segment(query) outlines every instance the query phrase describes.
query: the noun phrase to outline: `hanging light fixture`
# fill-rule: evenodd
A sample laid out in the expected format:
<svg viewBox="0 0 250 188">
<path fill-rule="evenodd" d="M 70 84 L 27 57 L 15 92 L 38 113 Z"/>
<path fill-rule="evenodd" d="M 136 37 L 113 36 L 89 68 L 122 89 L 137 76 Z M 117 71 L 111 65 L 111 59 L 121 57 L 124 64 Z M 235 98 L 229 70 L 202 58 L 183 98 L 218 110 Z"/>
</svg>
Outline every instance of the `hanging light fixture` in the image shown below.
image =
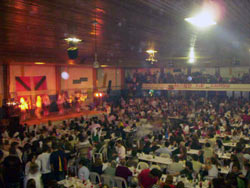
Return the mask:
<svg viewBox="0 0 250 188">
<path fill-rule="evenodd" d="M 97 20 L 97 16 L 95 11 L 95 21 L 93 22 L 94 26 L 94 32 L 95 40 L 94 38 L 95 42 L 95 49 L 94 58 L 93 67 L 97 69 L 100 67 L 98 60 L 97 49 L 97 38 L 96 31 L 97 33 L 96 28 L 96 27 L 98 23 Z M 95 10 L 96 12 L 96 8 L 95 6 Z"/>
<path fill-rule="evenodd" d="M 152 64 L 153 64 L 158 61 L 155 57 L 155 55 L 157 52 L 157 51 L 153 49 L 150 49 L 146 51 L 149 55 L 149 56 L 146 60 L 146 61 L 151 63 Z"/>
</svg>

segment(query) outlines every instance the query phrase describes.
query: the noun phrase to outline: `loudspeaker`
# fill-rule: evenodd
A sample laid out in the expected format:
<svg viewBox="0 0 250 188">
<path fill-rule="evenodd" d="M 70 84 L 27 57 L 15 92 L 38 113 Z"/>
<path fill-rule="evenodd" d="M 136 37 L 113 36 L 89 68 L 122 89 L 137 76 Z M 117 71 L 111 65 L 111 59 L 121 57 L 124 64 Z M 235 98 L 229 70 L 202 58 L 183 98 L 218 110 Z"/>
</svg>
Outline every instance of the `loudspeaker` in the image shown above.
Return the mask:
<svg viewBox="0 0 250 188">
<path fill-rule="evenodd" d="M 107 94 L 110 94 L 112 85 L 112 80 L 109 80 L 107 91 Z"/>
<path fill-rule="evenodd" d="M 68 51 L 68 57 L 71 59 L 76 59 L 78 56 L 78 48 L 76 47 L 70 47 L 72 48 L 68 48 L 67 53 Z"/>
</svg>

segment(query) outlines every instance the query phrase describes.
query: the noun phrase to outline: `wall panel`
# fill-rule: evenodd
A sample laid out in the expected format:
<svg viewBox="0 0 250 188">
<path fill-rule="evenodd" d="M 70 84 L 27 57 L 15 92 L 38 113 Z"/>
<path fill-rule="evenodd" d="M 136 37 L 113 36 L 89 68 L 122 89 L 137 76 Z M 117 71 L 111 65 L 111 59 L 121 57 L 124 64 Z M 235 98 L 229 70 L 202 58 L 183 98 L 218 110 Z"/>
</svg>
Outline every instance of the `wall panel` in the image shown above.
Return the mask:
<svg viewBox="0 0 250 188">
<path fill-rule="evenodd" d="M 93 88 L 93 70 L 92 68 L 80 67 L 61 67 L 61 72 L 67 72 L 69 76 L 70 77 L 66 80 L 65 80 L 61 78 L 61 89 L 64 90 L 69 90 L 73 91 L 79 89 L 88 90 L 92 90 Z M 84 81 L 80 81 L 81 78 L 85 80 Z"/>
</svg>

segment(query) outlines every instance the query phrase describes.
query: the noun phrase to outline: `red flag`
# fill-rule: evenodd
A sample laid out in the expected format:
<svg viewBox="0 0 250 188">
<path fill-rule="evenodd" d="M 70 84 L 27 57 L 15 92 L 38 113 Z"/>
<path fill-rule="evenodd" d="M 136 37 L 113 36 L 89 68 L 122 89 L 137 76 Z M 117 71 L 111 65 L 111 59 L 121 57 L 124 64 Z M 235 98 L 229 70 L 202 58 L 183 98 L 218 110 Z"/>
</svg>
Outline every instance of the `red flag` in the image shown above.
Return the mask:
<svg viewBox="0 0 250 188">
<path fill-rule="evenodd" d="M 22 76 L 24 77 L 17 77 L 15 78 L 16 82 L 16 90 L 17 92 L 22 91 L 31 91 L 31 82 L 30 77 L 26 77 Z"/>
<path fill-rule="evenodd" d="M 34 90 L 47 90 L 47 87 L 46 76 L 35 76 L 33 77 L 34 85 Z"/>
</svg>

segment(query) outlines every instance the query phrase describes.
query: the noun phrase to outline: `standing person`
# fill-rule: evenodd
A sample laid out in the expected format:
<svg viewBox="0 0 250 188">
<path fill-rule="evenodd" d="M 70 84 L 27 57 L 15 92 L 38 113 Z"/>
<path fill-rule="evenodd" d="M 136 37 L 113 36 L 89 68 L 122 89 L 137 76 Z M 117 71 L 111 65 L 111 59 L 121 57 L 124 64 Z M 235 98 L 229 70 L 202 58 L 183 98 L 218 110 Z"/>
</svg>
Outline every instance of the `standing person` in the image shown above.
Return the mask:
<svg viewBox="0 0 250 188">
<path fill-rule="evenodd" d="M 52 146 L 52 147 L 54 151 L 51 153 L 50 158 L 50 162 L 52 174 L 57 181 L 59 181 L 65 179 L 65 174 L 67 166 L 67 161 L 66 156 L 63 150 L 62 149 L 61 144 L 59 147 L 55 142 Z"/>
<path fill-rule="evenodd" d="M 43 183 L 45 186 L 50 179 L 51 177 L 51 173 L 50 158 L 50 154 L 51 156 L 50 150 L 48 146 L 49 145 L 44 145 L 43 148 L 43 152 L 38 156 L 37 160 L 40 164 L 42 176 Z"/>
<path fill-rule="evenodd" d="M 41 174 L 39 170 L 39 166 L 35 163 L 31 163 L 30 166 L 29 171 L 24 180 L 24 188 L 28 187 L 27 186 L 27 182 L 31 179 L 33 179 L 35 182 L 36 188 L 43 188 L 42 180 L 41 178 Z"/>
<path fill-rule="evenodd" d="M 145 188 L 150 188 L 155 184 L 157 183 L 158 179 L 160 179 L 162 175 L 162 172 L 159 170 L 155 168 L 151 170 L 150 169 L 146 169 L 142 170 L 140 174 L 139 173 L 138 178 L 139 186 Z"/>
<path fill-rule="evenodd" d="M 22 169 L 22 165 L 20 160 L 14 147 L 11 147 L 9 150 L 9 156 L 6 157 L 3 163 L 3 175 L 6 187 L 9 188 L 19 188 L 20 186 L 21 175 Z"/>
</svg>

